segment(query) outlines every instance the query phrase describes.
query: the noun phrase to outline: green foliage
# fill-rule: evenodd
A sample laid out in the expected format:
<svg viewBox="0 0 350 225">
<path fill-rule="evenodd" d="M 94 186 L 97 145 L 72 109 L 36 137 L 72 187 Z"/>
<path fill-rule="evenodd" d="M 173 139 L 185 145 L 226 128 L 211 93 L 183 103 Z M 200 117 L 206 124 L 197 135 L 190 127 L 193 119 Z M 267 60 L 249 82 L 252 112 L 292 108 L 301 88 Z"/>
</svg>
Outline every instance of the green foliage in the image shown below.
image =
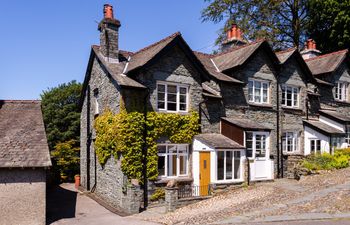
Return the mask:
<svg viewBox="0 0 350 225">
<path fill-rule="evenodd" d="M 77 147 L 73 147 L 76 145 L 75 140 L 71 140 L 69 141 L 56 144 L 55 149 L 55 150 L 51 152 L 52 157 L 54 158 L 57 164 L 60 174 L 68 176 L 71 181 L 75 175 L 79 173 L 79 165 L 80 161 L 79 156 L 80 149 Z"/>
<path fill-rule="evenodd" d="M 316 41 L 320 50 L 325 53 L 334 51 L 350 47 L 350 1 L 346 0 L 309 0 L 310 4 L 310 16 L 309 33 Z"/>
<path fill-rule="evenodd" d="M 226 32 L 234 22 L 244 31 L 244 33 L 247 39 L 253 40 L 259 38 L 266 38 L 271 41 L 276 48 L 283 48 L 287 46 L 299 46 L 303 41 L 305 35 L 307 22 L 308 22 L 307 5 L 308 0 L 291 0 L 289 1 L 279 0 L 203 0 L 209 4 L 206 8 L 202 10 L 202 20 L 217 23 L 224 21 L 224 25 L 220 31 L 216 44 L 220 44 L 226 37 Z"/>
<path fill-rule="evenodd" d="M 128 113 L 124 110 L 117 114 L 113 114 L 110 110 L 107 110 L 95 120 L 94 126 L 96 130 L 95 150 L 98 157 L 99 163 L 103 165 L 112 155 L 116 158 L 122 157 L 122 163 L 121 167 L 123 172 L 127 175 L 129 179 L 137 179 L 142 183 L 142 176 L 144 156 L 142 150 L 145 145 L 147 148 L 147 175 L 148 179 L 153 180 L 157 179 L 158 175 L 158 171 L 157 140 L 162 137 L 167 137 L 173 143 L 190 143 L 194 135 L 198 134 L 199 130 L 199 123 L 198 125 L 199 116 L 197 112 L 192 112 L 188 115 L 170 114 L 151 112 L 147 113 L 147 119 L 144 118 L 144 114 L 137 112 L 132 112 Z M 146 144 L 144 137 L 146 133 Z M 146 127 L 147 133 L 144 132 Z"/>
<path fill-rule="evenodd" d="M 154 192 L 150 198 L 151 201 L 156 201 L 160 199 L 165 199 L 165 190 L 162 188 L 157 188 Z"/>
<path fill-rule="evenodd" d="M 327 153 L 315 155 L 311 155 L 306 158 L 302 163 L 302 166 L 307 169 L 311 171 L 324 170 L 338 169 L 345 168 L 349 166 L 350 154 L 350 150 L 348 149 L 344 149 L 346 150 L 337 150 L 334 155 L 329 154 Z"/>
<path fill-rule="evenodd" d="M 72 82 L 62 84 L 57 87 L 51 88 L 45 91 L 41 94 L 43 118 L 44 120 L 47 137 L 50 150 L 53 150 L 58 143 L 65 142 L 71 140 L 76 140 L 79 146 L 80 128 L 80 114 L 79 103 L 82 86 L 81 84 L 74 81 L 70 81 Z"/>
</svg>

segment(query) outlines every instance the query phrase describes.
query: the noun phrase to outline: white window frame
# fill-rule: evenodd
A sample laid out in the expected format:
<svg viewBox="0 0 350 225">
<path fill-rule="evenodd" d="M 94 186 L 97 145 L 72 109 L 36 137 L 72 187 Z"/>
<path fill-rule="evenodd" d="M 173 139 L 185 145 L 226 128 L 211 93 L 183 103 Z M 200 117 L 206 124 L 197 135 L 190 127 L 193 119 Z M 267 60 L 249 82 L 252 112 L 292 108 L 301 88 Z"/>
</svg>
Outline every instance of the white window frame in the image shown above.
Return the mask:
<svg viewBox="0 0 350 225">
<path fill-rule="evenodd" d="M 341 101 L 348 101 L 348 83 L 346 82 L 336 82 L 335 86 L 335 90 L 334 92 L 335 96 L 334 96 L 336 100 Z"/>
<path fill-rule="evenodd" d="M 164 143 L 160 144 L 157 144 L 157 148 L 159 146 L 166 146 L 166 153 L 160 153 L 158 152 L 157 156 L 163 156 L 165 157 L 164 161 L 165 160 L 164 164 L 165 166 L 164 173 L 166 174 L 162 175 L 159 175 L 159 178 L 168 178 L 183 177 L 188 176 L 189 168 L 189 144 L 181 144 Z M 168 156 L 171 155 L 176 155 L 174 154 L 170 154 L 169 151 L 169 146 L 175 146 L 177 147 L 176 158 L 176 175 L 174 176 L 168 176 Z M 184 174 L 180 174 L 180 156 L 186 156 L 186 173 Z M 177 148 L 181 146 L 186 148 L 186 153 L 179 153 L 179 148 Z"/>
<path fill-rule="evenodd" d="M 257 80 L 253 79 L 249 79 L 248 82 L 248 102 L 250 102 L 256 104 L 269 104 L 270 102 L 270 82 L 268 81 Z M 257 90 L 256 85 L 258 83 L 260 83 L 260 100 L 258 101 L 255 100 L 256 96 L 255 97 L 256 88 Z M 267 85 L 267 98 L 265 103 L 264 101 L 263 95 L 264 91 L 264 87 L 263 89 L 264 84 Z M 252 94 L 251 92 L 252 98 L 251 100 L 250 98 L 250 82 L 254 83 L 253 84 L 252 89 Z"/>
<path fill-rule="evenodd" d="M 294 108 L 298 108 L 299 106 L 300 92 L 300 88 L 295 86 L 287 85 L 282 85 L 282 89 L 281 87 L 282 93 L 282 105 L 283 107 Z M 292 90 L 291 99 L 290 99 L 292 104 L 293 105 L 289 106 L 287 104 L 288 99 L 287 98 L 288 88 L 290 88 Z M 296 93 L 297 98 L 295 102 L 295 95 Z M 285 100 L 284 104 L 283 102 L 283 97 Z M 295 103 L 296 101 L 296 105 Z"/>
<path fill-rule="evenodd" d="M 99 115 L 100 111 L 99 102 L 98 103 L 99 97 L 99 95 L 98 90 L 95 90 L 94 93 L 94 115 Z"/>
<path fill-rule="evenodd" d="M 282 148 L 283 152 L 288 153 L 292 153 L 299 152 L 299 150 L 298 148 L 300 147 L 299 138 L 298 132 L 288 131 L 284 131 L 282 135 Z M 288 149 L 288 144 L 289 139 L 292 139 L 292 149 L 290 152 Z M 291 137 L 285 134 L 292 134 L 292 138 L 289 138 Z M 285 144 L 283 143 L 285 140 Z"/>
<path fill-rule="evenodd" d="M 219 149 L 221 150 L 217 150 L 215 156 L 216 154 L 216 160 L 215 175 L 216 181 L 217 183 L 234 182 L 240 182 L 244 180 L 243 167 L 244 167 L 243 162 L 243 154 L 242 150 L 224 150 Z M 233 155 L 232 160 L 232 173 L 235 173 L 234 172 L 234 161 L 235 159 L 234 154 L 235 152 L 239 152 L 240 154 L 240 159 L 239 176 L 240 178 L 235 179 L 233 174 L 231 179 L 227 179 L 226 160 L 227 160 L 226 153 L 227 152 L 232 152 Z M 224 152 L 224 179 L 220 180 L 218 178 L 218 152 Z"/>
<path fill-rule="evenodd" d="M 252 139 L 253 137 L 252 144 L 252 157 L 247 157 L 250 159 L 257 159 L 255 158 L 264 159 L 268 159 L 270 154 L 269 149 L 270 151 L 270 134 L 269 132 L 255 131 L 246 131 L 244 135 L 244 143 L 246 148 L 247 146 L 246 147 L 247 137 L 247 133 L 252 133 Z M 265 157 L 256 157 L 256 136 L 259 135 L 265 135 Z"/>
<path fill-rule="evenodd" d="M 322 140 L 315 138 L 311 138 L 310 140 L 309 138 L 310 153 L 311 154 L 316 154 L 314 155 L 318 154 L 318 152 L 321 154 L 322 154 L 322 149 L 321 144 L 322 146 Z M 317 152 L 317 141 L 321 142 L 320 143 L 319 147 L 320 146 L 319 152 L 318 150 Z M 314 145 L 314 149 L 312 149 L 311 141 L 312 142 L 314 141 L 315 142 Z"/>
<path fill-rule="evenodd" d="M 157 81 L 156 86 L 156 107 L 158 111 L 163 112 L 185 112 L 183 113 L 188 112 L 189 108 L 189 85 L 187 85 L 176 83 L 169 82 Z M 176 110 L 168 110 L 168 95 L 167 97 L 168 89 L 168 85 L 175 86 L 176 86 Z M 165 87 L 165 92 L 164 90 L 165 95 L 164 100 L 164 109 L 159 108 L 158 105 L 159 100 L 158 99 L 158 85 L 164 85 Z M 185 88 L 186 90 L 186 101 L 185 99 L 186 109 L 184 110 L 180 110 L 180 88 Z"/>
</svg>

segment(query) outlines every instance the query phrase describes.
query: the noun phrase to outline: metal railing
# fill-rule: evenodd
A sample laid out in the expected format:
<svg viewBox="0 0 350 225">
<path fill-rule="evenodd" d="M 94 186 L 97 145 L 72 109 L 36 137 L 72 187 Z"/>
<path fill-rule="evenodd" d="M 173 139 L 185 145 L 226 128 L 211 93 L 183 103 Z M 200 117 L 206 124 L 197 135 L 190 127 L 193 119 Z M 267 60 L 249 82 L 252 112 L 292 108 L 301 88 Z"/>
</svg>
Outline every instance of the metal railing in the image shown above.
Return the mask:
<svg viewBox="0 0 350 225">
<path fill-rule="evenodd" d="M 212 193 L 211 185 L 197 186 L 199 185 L 187 185 L 179 187 L 178 192 L 178 198 L 186 198 L 204 196 L 210 196 Z"/>
</svg>

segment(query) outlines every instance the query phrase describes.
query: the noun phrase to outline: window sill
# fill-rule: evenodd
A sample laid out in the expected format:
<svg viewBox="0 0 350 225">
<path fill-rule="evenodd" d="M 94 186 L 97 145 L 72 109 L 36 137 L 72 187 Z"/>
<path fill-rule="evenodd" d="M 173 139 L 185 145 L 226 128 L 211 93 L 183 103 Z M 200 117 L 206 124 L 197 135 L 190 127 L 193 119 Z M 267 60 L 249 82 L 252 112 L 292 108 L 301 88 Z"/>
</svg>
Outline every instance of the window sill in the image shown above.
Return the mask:
<svg viewBox="0 0 350 225">
<path fill-rule="evenodd" d="M 283 155 L 288 156 L 302 156 L 305 155 L 300 152 L 301 151 L 289 152 L 283 151 Z"/>
<path fill-rule="evenodd" d="M 233 180 L 219 181 L 221 180 L 212 182 L 212 184 L 220 185 L 221 184 L 233 184 L 242 183 L 245 181 L 242 179 L 238 179 L 240 180 Z"/>
<path fill-rule="evenodd" d="M 187 115 L 190 113 L 187 111 L 174 111 L 160 110 L 158 108 L 156 112 L 161 113 L 174 114 Z"/>
<path fill-rule="evenodd" d="M 273 105 L 271 104 L 265 104 L 267 103 L 262 104 L 250 102 L 248 102 L 249 105 L 255 107 L 260 107 L 272 109 L 273 107 Z"/>
<path fill-rule="evenodd" d="M 170 181 L 172 180 L 176 180 L 176 181 L 181 183 L 182 182 L 192 182 L 193 180 L 194 179 L 188 176 L 180 176 L 178 177 L 159 177 L 157 181 L 154 183 L 159 184 L 166 184 Z"/>
<path fill-rule="evenodd" d="M 350 105 L 350 102 L 348 101 L 335 100 L 336 103 L 346 105 Z"/>
</svg>

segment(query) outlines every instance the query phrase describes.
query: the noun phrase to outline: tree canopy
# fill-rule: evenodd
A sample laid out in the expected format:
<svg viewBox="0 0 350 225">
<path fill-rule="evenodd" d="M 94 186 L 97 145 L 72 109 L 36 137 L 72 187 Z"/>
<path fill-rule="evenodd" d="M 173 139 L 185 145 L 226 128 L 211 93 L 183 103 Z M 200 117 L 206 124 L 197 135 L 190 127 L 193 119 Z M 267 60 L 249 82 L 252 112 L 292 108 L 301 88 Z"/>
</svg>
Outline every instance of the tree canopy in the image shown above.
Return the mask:
<svg viewBox="0 0 350 225">
<path fill-rule="evenodd" d="M 225 25 L 219 32 L 219 37 L 216 41 L 216 44 L 222 43 L 227 31 L 233 23 L 236 23 L 244 32 L 246 39 L 251 40 L 262 38 L 266 38 L 272 43 L 275 48 L 282 48 L 294 46 L 300 46 L 306 38 L 305 34 L 308 20 L 308 7 L 307 0 L 203 0 L 210 3 L 206 8 L 202 10 L 202 21 L 210 21 L 217 23 L 224 21 Z"/>
<path fill-rule="evenodd" d="M 309 0 L 310 8 L 309 12 L 310 16 L 310 21 L 308 33 L 318 43 L 318 47 L 321 51 L 325 53 L 342 49 L 350 47 L 350 0 Z"/>
<path fill-rule="evenodd" d="M 43 117 L 49 146 L 50 150 L 54 150 L 56 145 L 56 144 L 72 140 L 76 140 L 79 144 L 80 130 L 80 114 L 79 103 L 82 86 L 81 84 L 74 81 L 69 82 L 61 84 L 56 87 L 48 89 L 41 94 L 42 104 Z"/>
</svg>

